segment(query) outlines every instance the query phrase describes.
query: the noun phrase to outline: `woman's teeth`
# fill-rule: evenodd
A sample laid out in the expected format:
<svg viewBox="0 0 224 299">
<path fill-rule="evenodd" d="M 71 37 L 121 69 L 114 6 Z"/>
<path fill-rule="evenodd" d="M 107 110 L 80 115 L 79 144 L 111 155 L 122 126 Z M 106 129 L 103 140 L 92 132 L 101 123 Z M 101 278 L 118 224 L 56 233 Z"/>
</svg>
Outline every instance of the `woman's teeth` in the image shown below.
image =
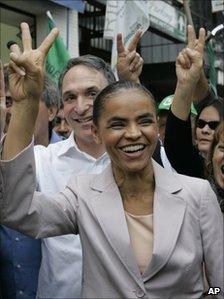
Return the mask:
<svg viewBox="0 0 224 299">
<path fill-rule="evenodd" d="M 145 145 L 131 145 L 123 147 L 122 146 L 121 150 L 128 153 L 136 152 L 144 149 L 145 147 Z"/>
</svg>

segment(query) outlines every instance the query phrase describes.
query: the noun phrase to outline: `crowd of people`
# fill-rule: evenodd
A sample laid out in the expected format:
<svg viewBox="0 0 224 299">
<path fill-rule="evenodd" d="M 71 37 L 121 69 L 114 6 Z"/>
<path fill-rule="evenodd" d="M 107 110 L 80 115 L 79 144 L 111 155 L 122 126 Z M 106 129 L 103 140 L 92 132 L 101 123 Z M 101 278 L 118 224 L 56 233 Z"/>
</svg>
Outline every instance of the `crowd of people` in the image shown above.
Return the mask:
<svg viewBox="0 0 224 299">
<path fill-rule="evenodd" d="M 29 27 L 26 23 L 21 23 L 23 50 L 14 44 L 10 49 L 10 61 L 6 70 L 1 66 L 0 94 L 1 106 L 0 213 L 0 299 L 28 298 L 201 298 L 207 295 L 210 288 L 220 288 L 214 298 L 224 298 L 224 240 L 223 227 L 224 193 L 224 100 L 213 94 L 203 70 L 205 30 L 200 28 L 198 40 L 192 27 L 188 25 L 188 43 L 176 59 L 177 84 L 173 95 L 161 103 L 158 109 L 150 91 L 140 84 L 139 77 L 142 71 L 143 61 L 136 49 L 142 31 L 137 32 L 128 47 L 124 47 L 121 34 L 117 35 L 117 48 L 118 56 L 117 67 L 119 82 L 115 77 L 109 65 L 99 57 L 88 55 L 70 59 L 59 79 L 58 89 L 44 73 L 44 60 L 58 33 L 54 28 L 37 49 L 32 49 Z"/>
</svg>

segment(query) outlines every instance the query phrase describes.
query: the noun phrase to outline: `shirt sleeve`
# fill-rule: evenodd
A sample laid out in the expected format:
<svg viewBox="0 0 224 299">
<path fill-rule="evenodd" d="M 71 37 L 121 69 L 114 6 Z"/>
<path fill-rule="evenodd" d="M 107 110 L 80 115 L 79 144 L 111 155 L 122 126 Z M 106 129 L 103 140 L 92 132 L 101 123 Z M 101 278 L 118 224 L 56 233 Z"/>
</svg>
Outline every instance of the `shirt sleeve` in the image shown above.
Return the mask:
<svg viewBox="0 0 224 299">
<path fill-rule="evenodd" d="M 68 187 L 62 192 L 56 195 L 52 198 L 44 195 L 39 192 L 35 192 L 36 186 L 36 176 L 33 144 L 31 144 L 14 158 L 8 161 L 0 161 L 0 220 L 1 224 L 8 226 L 34 238 L 39 238 L 55 236 L 65 234 L 78 233 L 78 230 L 76 222 L 76 214 L 78 207 L 78 202 L 76 194 Z"/>
<path fill-rule="evenodd" d="M 173 114 L 170 109 L 168 116 L 166 126 L 166 130 L 164 144 L 166 154 L 172 166 L 178 173 L 191 176 L 202 178 L 204 177 L 203 172 L 203 161 L 199 154 L 198 150 L 193 146 L 192 139 L 191 123 L 190 116 L 186 122 L 178 118 Z"/>
<path fill-rule="evenodd" d="M 216 298 L 224 298 L 224 239 L 223 214 L 222 214 L 216 197 L 208 182 L 205 182 L 206 186 L 205 185 L 204 191 L 201 198 L 200 211 L 200 221 L 201 233 L 203 248 L 206 276 L 208 280 L 209 286 L 214 288 L 217 287 L 221 289 L 220 293 L 213 297 Z"/>
</svg>

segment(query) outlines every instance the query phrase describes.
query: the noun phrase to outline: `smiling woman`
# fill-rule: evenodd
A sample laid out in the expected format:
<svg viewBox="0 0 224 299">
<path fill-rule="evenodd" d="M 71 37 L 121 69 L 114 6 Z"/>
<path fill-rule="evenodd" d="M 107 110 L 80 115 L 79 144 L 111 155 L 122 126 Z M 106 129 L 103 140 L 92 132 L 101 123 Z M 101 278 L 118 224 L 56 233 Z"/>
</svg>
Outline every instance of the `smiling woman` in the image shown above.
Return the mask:
<svg viewBox="0 0 224 299">
<path fill-rule="evenodd" d="M 136 298 L 140 297 L 155 298 L 201 298 L 203 293 L 203 279 L 202 264 L 205 264 L 209 287 L 220 287 L 221 291 L 216 298 L 223 298 L 223 218 L 214 193 L 207 181 L 168 172 L 151 159 L 158 136 L 155 106 L 152 96 L 142 85 L 125 82 L 114 83 L 104 89 L 97 95 L 93 108 L 93 118 L 94 122 L 93 133 L 96 142 L 104 145 L 111 159 L 111 164 L 100 174 L 92 174 L 72 177 L 64 191 L 51 198 L 35 191 L 35 164 L 31 144 L 12 160 L 1 162 L 4 166 L 1 170 L 2 180 L 7 182 L 0 201 L 1 222 L 36 238 L 42 238 L 72 233 L 80 235 L 83 253 L 83 273 L 82 298 Z"/>
<path fill-rule="evenodd" d="M 112 161 L 114 171 L 123 167 L 125 169 L 133 172 L 142 171 L 146 168 L 152 167 L 149 159 L 152 155 L 155 149 L 158 139 L 158 129 L 156 115 L 155 103 L 153 97 L 149 91 L 142 86 L 128 81 L 121 82 L 123 81 L 107 86 L 96 98 L 94 102 L 93 118 L 94 126 L 93 131 L 95 140 L 98 144 L 103 143 Z"/>
</svg>

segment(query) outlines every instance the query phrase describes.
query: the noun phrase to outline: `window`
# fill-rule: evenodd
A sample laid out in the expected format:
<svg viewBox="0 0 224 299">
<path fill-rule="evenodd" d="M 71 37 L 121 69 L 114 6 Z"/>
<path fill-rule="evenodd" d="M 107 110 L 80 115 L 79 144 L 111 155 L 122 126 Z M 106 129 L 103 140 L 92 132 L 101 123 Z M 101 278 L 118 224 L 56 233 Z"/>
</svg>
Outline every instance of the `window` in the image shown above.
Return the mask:
<svg viewBox="0 0 224 299">
<path fill-rule="evenodd" d="M 36 27 L 35 16 L 10 7 L 4 5 L 0 3 L 0 33 L 1 31 L 0 39 L 1 37 L 0 48 L 1 58 L 3 62 L 3 64 L 7 63 L 9 60 L 9 51 L 7 48 L 7 43 L 10 41 L 14 41 L 18 43 L 20 47 L 21 45 L 21 36 L 20 23 L 26 21 L 29 25 L 31 30 L 32 42 L 34 48 L 35 46 L 36 40 L 35 35 L 36 31 Z"/>
</svg>

